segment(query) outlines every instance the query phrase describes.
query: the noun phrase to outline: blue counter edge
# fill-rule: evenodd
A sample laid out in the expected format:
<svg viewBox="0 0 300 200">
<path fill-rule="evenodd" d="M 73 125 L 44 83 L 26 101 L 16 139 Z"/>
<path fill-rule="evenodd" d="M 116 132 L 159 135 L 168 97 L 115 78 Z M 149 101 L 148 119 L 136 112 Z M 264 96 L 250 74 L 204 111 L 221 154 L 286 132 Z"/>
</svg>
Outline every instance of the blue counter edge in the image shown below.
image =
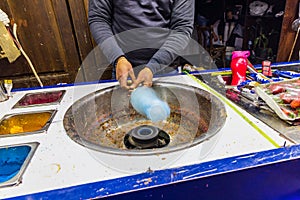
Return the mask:
<svg viewBox="0 0 300 200">
<path fill-rule="evenodd" d="M 32 194 L 11 198 L 12 199 L 75 199 L 89 199 L 109 197 L 113 196 L 114 198 L 119 197 L 127 193 L 132 193 L 143 190 L 152 189 L 158 190 L 169 185 L 174 185 L 186 182 L 196 181 L 198 180 L 228 173 L 234 173 L 253 168 L 257 168 L 268 165 L 272 166 L 273 164 L 292 160 L 299 160 L 300 156 L 300 145 L 294 145 L 296 146 L 277 148 L 277 149 L 248 154 L 222 159 L 176 168 L 161 170 L 150 172 L 108 180 L 96 182 L 59 189 Z M 300 175 L 300 162 L 298 165 Z"/>
</svg>

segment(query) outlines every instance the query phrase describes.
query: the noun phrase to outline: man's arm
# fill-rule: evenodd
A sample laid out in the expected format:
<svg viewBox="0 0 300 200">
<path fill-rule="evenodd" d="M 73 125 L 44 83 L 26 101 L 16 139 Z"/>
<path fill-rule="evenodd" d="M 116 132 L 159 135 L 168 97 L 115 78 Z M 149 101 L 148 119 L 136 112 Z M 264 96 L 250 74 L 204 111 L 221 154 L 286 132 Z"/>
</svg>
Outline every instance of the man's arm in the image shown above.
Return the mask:
<svg viewBox="0 0 300 200">
<path fill-rule="evenodd" d="M 154 75 L 158 71 L 167 66 L 171 64 L 176 58 L 184 49 L 187 45 L 190 39 L 193 30 L 194 18 L 194 0 L 175 0 L 174 5 L 172 11 L 170 26 L 171 32 L 169 36 L 164 44 L 154 55 L 146 65 L 152 72 Z"/>
<path fill-rule="evenodd" d="M 113 8 L 112 1 L 108 0 L 90 0 L 89 2 L 88 21 L 90 28 L 92 34 L 95 40 L 100 46 L 104 54 L 107 58 L 110 63 L 113 64 L 120 56 L 124 55 L 123 51 L 122 50 L 117 43 L 114 37 L 111 26 L 112 24 L 112 10 Z"/>
</svg>

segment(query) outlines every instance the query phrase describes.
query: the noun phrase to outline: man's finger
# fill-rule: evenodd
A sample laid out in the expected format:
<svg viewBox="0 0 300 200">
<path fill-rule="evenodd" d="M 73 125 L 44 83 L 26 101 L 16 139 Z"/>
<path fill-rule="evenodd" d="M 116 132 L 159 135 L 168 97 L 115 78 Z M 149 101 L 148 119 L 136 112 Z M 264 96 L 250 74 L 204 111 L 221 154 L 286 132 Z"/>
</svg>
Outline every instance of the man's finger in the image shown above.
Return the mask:
<svg viewBox="0 0 300 200">
<path fill-rule="evenodd" d="M 151 82 L 149 81 L 145 81 L 144 80 L 143 85 L 147 87 L 152 87 L 152 80 Z"/>
<path fill-rule="evenodd" d="M 129 71 L 129 75 L 134 83 L 136 80 L 136 78 L 133 70 L 131 70 Z"/>
<path fill-rule="evenodd" d="M 130 89 L 135 89 L 139 84 L 143 82 L 143 80 L 139 75 L 138 77 L 133 83 L 130 87 Z"/>
<path fill-rule="evenodd" d="M 120 77 L 119 82 L 121 87 L 126 89 L 130 89 L 129 88 L 127 84 L 127 77 L 128 76 L 124 75 Z"/>
</svg>

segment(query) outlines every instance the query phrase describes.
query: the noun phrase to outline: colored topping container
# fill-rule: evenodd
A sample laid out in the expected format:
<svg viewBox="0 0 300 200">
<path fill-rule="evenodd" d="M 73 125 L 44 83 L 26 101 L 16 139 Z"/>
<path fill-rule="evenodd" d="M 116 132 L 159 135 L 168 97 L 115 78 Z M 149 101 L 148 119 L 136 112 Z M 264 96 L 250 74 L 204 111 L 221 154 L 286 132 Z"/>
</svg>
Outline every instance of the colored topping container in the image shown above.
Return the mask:
<svg viewBox="0 0 300 200">
<path fill-rule="evenodd" d="M 248 59 L 247 59 L 250 54 L 250 52 L 248 51 L 234 51 L 232 54 L 232 60 L 230 65 L 232 73 L 232 80 L 231 85 L 238 85 L 242 82 L 246 80 L 246 73 L 247 69 Z"/>
</svg>

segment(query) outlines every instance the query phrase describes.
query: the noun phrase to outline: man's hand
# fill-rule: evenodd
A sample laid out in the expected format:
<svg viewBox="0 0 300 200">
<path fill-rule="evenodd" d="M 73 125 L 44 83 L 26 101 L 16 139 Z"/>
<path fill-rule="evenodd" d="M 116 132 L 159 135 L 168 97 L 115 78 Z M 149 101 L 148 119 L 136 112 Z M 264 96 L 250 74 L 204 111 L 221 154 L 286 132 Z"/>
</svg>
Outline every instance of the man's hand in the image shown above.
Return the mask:
<svg viewBox="0 0 300 200">
<path fill-rule="evenodd" d="M 128 85 L 127 84 L 127 79 L 129 75 L 134 83 L 136 80 L 131 63 L 124 57 L 122 56 L 117 60 L 116 71 L 116 77 L 119 82 L 121 87 L 126 89 L 130 89 Z"/>
<path fill-rule="evenodd" d="M 134 89 L 135 88 L 141 83 L 143 83 L 144 86 L 151 87 L 152 85 L 153 74 L 151 70 L 147 67 L 144 68 L 144 69 L 140 71 L 137 78 L 130 87 L 130 89 Z"/>
</svg>

